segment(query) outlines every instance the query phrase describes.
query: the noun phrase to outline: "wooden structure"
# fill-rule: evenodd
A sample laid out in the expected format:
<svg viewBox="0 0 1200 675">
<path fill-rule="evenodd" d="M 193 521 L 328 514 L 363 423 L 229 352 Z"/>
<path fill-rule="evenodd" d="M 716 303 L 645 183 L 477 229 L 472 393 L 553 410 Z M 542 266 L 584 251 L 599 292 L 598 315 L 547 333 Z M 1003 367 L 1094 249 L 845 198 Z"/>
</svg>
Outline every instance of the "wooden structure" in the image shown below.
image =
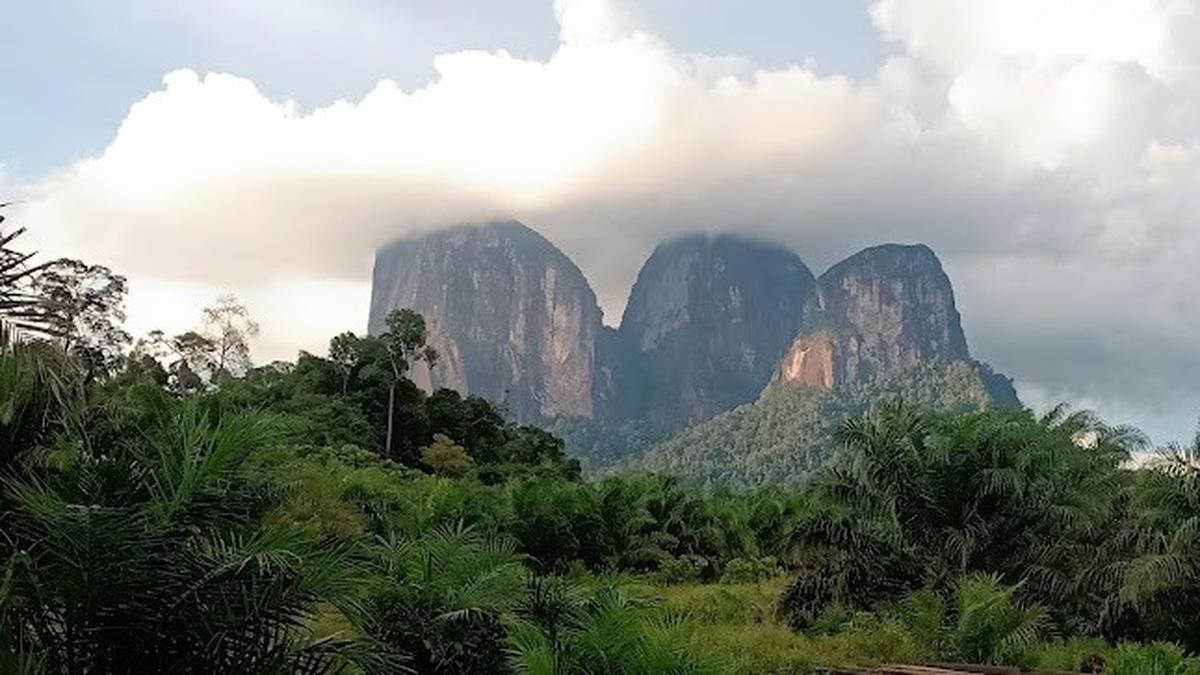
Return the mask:
<svg viewBox="0 0 1200 675">
<path fill-rule="evenodd" d="M 1069 671 L 1050 670 L 1022 671 L 1020 668 L 971 664 L 936 663 L 921 665 L 884 665 L 868 668 L 826 669 L 822 671 L 830 675 L 1031 675 L 1077 675 Z"/>
</svg>

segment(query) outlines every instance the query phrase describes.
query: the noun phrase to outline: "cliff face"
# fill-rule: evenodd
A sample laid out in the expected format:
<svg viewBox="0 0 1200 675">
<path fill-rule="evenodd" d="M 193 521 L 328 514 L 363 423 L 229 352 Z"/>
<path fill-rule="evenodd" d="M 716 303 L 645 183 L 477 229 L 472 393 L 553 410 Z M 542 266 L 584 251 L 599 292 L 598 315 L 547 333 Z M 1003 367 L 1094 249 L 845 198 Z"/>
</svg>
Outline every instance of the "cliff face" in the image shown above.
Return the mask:
<svg viewBox="0 0 1200 675">
<path fill-rule="evenodd" d="M 432 372 L 414 372 L 418 385 L 451 388 L 502 403 L 517 420 L 544 424 L 560 418 L 583 418 L 605 433 L 625 429 L 641 440 L 689 426 L 757 399 L 769 383 L 783 383 L 814 392 L 871 391 L 902 387 L 904 379 L 927 380 L 954 364 L 964 391 L 985 387 L 990 403 L 1019 405 L 1011 381 L 970 359 L 950 281 L 934 253 L 927 247 L 890 245 L 867 249 L 834 266 L 817 280 L 797 255 L 779 247 L 728 236 L 691 236 L 660 245 L 644 264 L 633 287 L 619 330 L 605 327 L 592 288 L 572 261 L 545 238 L 519 223 L 508 221 L 477 227 L 459 227 L 393 243 L 377 252 L 369 331 L 380 334 L 388 311 L 406 306 L 423 314 L 442 360 Z"/>
<path fill-rule="evenodd" d="M 659 246 L 645 263 L 632 289 L 620 328 L 620 335 L 640 360 L 639 379 L 633 388 L 643 391 L 644 416 L 667 428 L 694 423 L 757 397 L 799 328 L 814 277 L 797 255 L 775 246 L 728 236 L 689 236 Z"/>
<path fill-rule="evenodd" d="M 514 220 L 477 227 L 458 227 L 419 238 L 398 241 L 377 251 L 369 323 L 371 334 L 381 333 L 389 311 L 408 306 L 425 316 L 432 343 L 442 356 L 434 372 L 417 375 L 433 387 L 448 387 L 503 403 L 516 418 L 525 421 L 542 421 L 557 417 L 593 417 L 604 384 L 597 379 L 596 357 L 598 336 L 603 332 L 602 315 L 591 287 L 573 262 L 545 238 Z"/>
<path fill-rule="evenodd" d="M 926 246 L 887 245 L 867 249 L 835 265 L 819 278 L 807 303 L 802 329 L 783 360 L 777 375 L 778 380 L 827 389 L 846 383 L 867 382 L 899 376 L 926 365 L 970 360 L 951 284 L 935 254 Z"/>
<path fill-rule="evenodd" d="M 832 267 L 817 280 L 806 301 L 800 332 L 779 363 L 773 381 L 754 402 L 737 407 L 683 431 L 626 462 L 624 469 L 666 472 L 709 485 L 755 487 L 767 483 L 803 482 L 827 459 L 839 422 L 884 398 L 898 397 L 915 406 L 943 412 L 958 412 L 992 406 L 1019 406 L 1011 380 L 970 359 L 951 285 L 936 256 L 928 247 L 890 245 L 867 249 Z"/>
</svg>

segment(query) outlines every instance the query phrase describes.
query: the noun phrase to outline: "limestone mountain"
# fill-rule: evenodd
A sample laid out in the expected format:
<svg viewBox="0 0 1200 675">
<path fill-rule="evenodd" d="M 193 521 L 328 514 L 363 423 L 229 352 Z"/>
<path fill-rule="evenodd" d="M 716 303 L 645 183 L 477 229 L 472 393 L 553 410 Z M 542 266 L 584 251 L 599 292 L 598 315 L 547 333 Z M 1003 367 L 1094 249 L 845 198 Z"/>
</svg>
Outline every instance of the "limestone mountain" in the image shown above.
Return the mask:
<svg viewBox="0 0 1200 675">
<path fill-rule="evenodd" d="M 443 356 L 434 371 L 416 373 L 419 383 L 479 395 L 504 405 L 518 421 L 550 424 L 591 467 L 618 465 L 670 471 L 714 483 L 756 484 L 760 479 L 795 480 L 823 458 L 836 422 L 883 396 L 897 395 L 940 410 L 1019 404 L 1010 381 L 971 359 L 950 281 L 934 253 L 926 246 L 885 245 L 867 249 L 831 267 L 816 280 L 798 255 L 780 247 L 730 236 L 688 236 L 660 245 L 646 261 L 633 286 L 619 329 L 606 327 L 594 293 L 576 265 L 549 241 L 518 222 L 506 221 L 476 227 L 464 226 L 397 241 L 377 251 L 370 317 L 370 332 L 381 333 L 388 311 L 407 306 L 425 315 L 432 343 Z"/>
<path fill-rule="evenodd" d="M 431 341 L 442 357 L 432 373 L 422 374 L 426 384 L 479 395 L 502 404 L 520 421 L 542 421 L 560 417 L 594 417 L 598 400 L 612 399 L 598 390 L 614 377 L 598 380 L 597 341 L 605 330 L 595 294 L 576 265 L 544 237 L 516 221 L 502 221 L 480 226 L 457 227 L 420 237 L 399 240 L 379 250 L 376 255 L 369 323 L 370 333 L 379 334 L 390 310 L 407 306 L 425 316 Z"/>
<path fill-rule="evenodd" d="M 805 307 L 801 329 L 777 368 L 774 378 L 758 400 L 688 429 L 625 465 L 690 477 L 708 484 L 751 486 L 767 482 L 795 482 L 803 479 L 828 453 L 836 424 L 882 398 L 896 396 L 918 405 L 944 411 L 1020 405 L 1010 381 L 970 357 L 950 281 L 933 251 L 925 246 L 886 245 L 867 249 L 831 267 L 817 279 Z"/>
<path fill-rule="evenodd" d="M 836 384 L 887 377 L 925 364 L 966 360 L 969 356 L 951 283 L 934 252 L 924 245 L 906 246 L 893 244 L 868 248 L 831 267 L 818 280 L 808 300 L 804 327 L 780 365 L 779 379 L 830 389 Z"/>
<path fill-rule="evenodd" d="M 798 255 L 778 246 L 726 235 L 715 236 L 693 235 L 659 245 L 642 267 L 634 284 L 620 326 L 620 334 L 639 357 L 637 388 L 644 392 L 643 416 L 668 429 L 695 423 L 758 397 L 801 325 L 806 299 L 813 285 L 813 275 Z"/>
</svg>

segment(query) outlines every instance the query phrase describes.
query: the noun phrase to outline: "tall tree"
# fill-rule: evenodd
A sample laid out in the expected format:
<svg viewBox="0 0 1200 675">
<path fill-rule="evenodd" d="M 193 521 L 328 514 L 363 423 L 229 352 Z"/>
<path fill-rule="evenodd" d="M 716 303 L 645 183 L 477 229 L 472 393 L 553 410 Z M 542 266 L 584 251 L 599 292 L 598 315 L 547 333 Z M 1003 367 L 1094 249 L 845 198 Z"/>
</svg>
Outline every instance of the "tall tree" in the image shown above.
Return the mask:
<svg viewBox="0 0 1200 675">
<path fill-rule="evenodd" d="M 361 340 L 352 332 L 348 331 L 340 334 L 331 339 L 329 350 L 329 358 L 342 377 L 342 395 L 346 394 L 349 385 L 349 381 L 354 369 L 360 362 L 362 355 L 362 349 Z"/>
<path fill-rule="evenodd" d="M 203 321 L 205 329 L 205 335 L 213 344 L 215 348 L 214 374 L 242 375 L 251 366 L 249 341 L 259 334 L 259 326 L 251 317 L 247 308 L 233 294 L 226 294 L 219 297 L 214 304 L 203 309 Z"/>
<path fill-rule="evenodd" d="M 217 364 L 217 346 L 211 338 L 194 331 L 187 331 L 170 339 L 169 345 L 178 358 L 171 365 L 169 370 L 177 388 L 183 391 L 193 391 L 199 389 L 204 380 L 204 374 L 215 375 L 219 370 Z"/>
<path fill-rule="evenodd" d="M 169 384 L 179 394 L 197 391 L 202 386 L 207 376 L 213 375 L 216 371 L 216 345 L 211 338 L 196 331 L 188 331 L 169 338 L 160 330 L 155 329 L 137 341 L 132 350 L 131 357 L 136 360 L 149 359 L 163 366 L 169 377 Z"/>
<path fill-rule="evenodd" d="M 31 279 L 31 290 L 41 301 L 47 322 L 61 339 L 65 350 L 80 360 L 89 376 L 111 372 L 118 364 L 131 336 L 122 328 L 125 318 L 124 303 L 128 288 L 127 279 L 107 267 L 67 258 L 61 258 L 40 266 Z"/>
<path fill-rule="evenodd" d="M 427 344 L 427 331 L 424 317 L 412 309 L 393 310 L 387 317 L 386 322 L 387 329 L 382 338 L 386 345 L 393 376 L 389 388 L 388 425 L 386 443 L 386 456 L 392 456 L 396 388 L 413 365 L 419 361 L 424 361 L 431 369 L 436 363 L 439 354 L 433 347 Z"/>
</svg>

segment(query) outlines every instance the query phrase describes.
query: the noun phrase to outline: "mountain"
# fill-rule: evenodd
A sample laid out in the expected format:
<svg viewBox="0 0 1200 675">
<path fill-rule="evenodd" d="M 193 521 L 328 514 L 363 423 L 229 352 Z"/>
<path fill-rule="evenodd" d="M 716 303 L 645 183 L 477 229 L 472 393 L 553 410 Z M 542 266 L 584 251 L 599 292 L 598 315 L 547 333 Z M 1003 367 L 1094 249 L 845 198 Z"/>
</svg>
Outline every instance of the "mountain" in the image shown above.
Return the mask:
<svg viewBox="0 0 1200 675">
<path fill-rule="evenodd" d="M 432 373 L 424 374 L 425 383 L 476 394 L 505 405 L 513 416 L 522 421 L 545 421 L 560 417 L 593 417 L 597 412 L 597 400 L 612 400 L 603 391 L 618 375 L 597 368 L 597 344 L 605 330 L 595 294 L 576 265 L 544 237 L 516 221 L 503 221 L 480 226 L 460 226 L 421 237 L 399 240 L 379 250 L 376 255 L 369 322 L 371 334 L 383 332 L 386 315 L 395 308 L 408 307 L 420 312 L 426 319 L 431 342 L 442 356 Z"/>
<path fill-rule="evenodd" d="M 835 265 L 819 277 L 806 301 L 801 328 L 760 399 L 690 428 L 620 466 L 682 475 L 707 484 L 749 486 L 770 482 L 797 482 L 822 462 L 828 452 L 837 423 L 883 397 L 900 396 L 910 403 L 944 411 L 1020 405 L 1010 380 L 970 358 L 951 284 L 935 254 L 926 246 L 889 245 L 869 248 Z"/>
<path fill-rule="evenodd" d="M 923 364 L 945 363 L 970 359 L 950 281 L 933 251 L 924 245 L 907 246 L 892 244 L 866 249 L 833 266 L 818 279 L 813 293 L 808 299 L 803 328 L 784 357 L 776 379 L 829 389 L 845 382 L 865 382 L 902 373 Z"/>
<path fill-rule="evenodd" d="M 882 397 L 900 395 L 915 403 L 944 410 L 1019 404 L 1011 381 L 970 357 L 950 281 L 936 255 L 926 246 L 883 245 L 866 249 L 833 266 L 817 279 L 799 257 L 782 247 L 725 235 L 684 237 L 659 245 L 638 272 L 619 329 L 606 327 L 594 293 L 576 265 L 549 241 L 519 222 L 507 221 L 478 226 L 463 226 L 397 241 L 377 251 L 369 330 L 378 335 L 390 310 L 407 306 L 425 315 L 432 343 L 443 356 L 433 371 L 414 373 L 420 383 L 479 395 L 503 404 L 516 420 L 549 425 L 590 468 L 622 467 L 668 471 L 714 484 L 752 485 L 767 479 L 782 482 L 798 480 L 824 458 L 837 422 Z"/>
<path fill-rule="evenodd" d="M 832 266 L 816 281 L 813 293 L 808 298 L 802 328 L 780 363 L 772 383 L 786 383 L 832 389 L 853 384 L 867 385 L 902 378 L 923 368 L 963 362 L 974 365 L 992 403 L 1007 406 L 1020 405 L 1010 380 L 971 360 L 952 285 L 935 253 L 928 246 L 890 244 L 866 249 Z"/>
<path fill-rule="evenodd" d="M 644 393 L 642 417 L 670 430 L 698 422 L 758 397 L 801 325 L 806 301 L 815 279 L 800 257 L 778 246 L 726 235 L 713 236 L 687 236 L 658 246 L 643 266 L 632 289 L 620 326 L 620 335 L 639 358 L 637 389 Z"/>
</svg>

